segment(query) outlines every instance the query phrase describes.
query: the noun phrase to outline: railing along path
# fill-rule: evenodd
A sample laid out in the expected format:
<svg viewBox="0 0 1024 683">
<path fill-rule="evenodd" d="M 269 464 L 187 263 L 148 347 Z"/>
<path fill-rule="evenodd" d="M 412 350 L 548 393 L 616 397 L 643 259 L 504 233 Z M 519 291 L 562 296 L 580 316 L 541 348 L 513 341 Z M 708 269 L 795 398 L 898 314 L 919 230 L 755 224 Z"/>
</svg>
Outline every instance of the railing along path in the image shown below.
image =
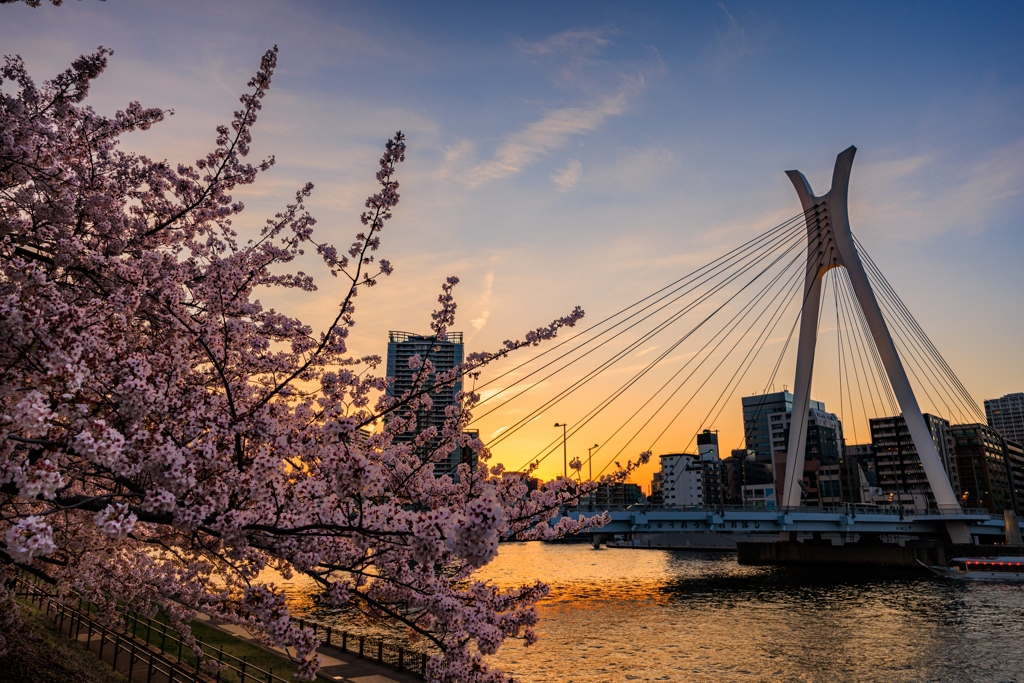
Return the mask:
<svg viewBox="0 0 1024 683">
<path fill-rule="evenodd" d="M 123 612 L 123 630 L 116 630 L 93 617 L 94 606 L 80 598 L 74 603 L 61 600 L 49 590 L 49 586 L 28 575 L 16 576 L 16 596 L 25 599 L 51 619 L 63 634 L 81 643 L 91 652 L 135 683 L 294 683 L 293 678 L 282 678 L 269 669 L 263 669 L 231 654 L 196 639 L 206 660 L 198 659 L 192 650 L 166 622 L 151 619 L 130 610 Z M 428 660 L 427 653 L 410 650 L 375 637 L 355 634 L 299 618 L 300 627 L 311 627 L 322 645 L 365 658 L 422 677 Z"/>
</svg>

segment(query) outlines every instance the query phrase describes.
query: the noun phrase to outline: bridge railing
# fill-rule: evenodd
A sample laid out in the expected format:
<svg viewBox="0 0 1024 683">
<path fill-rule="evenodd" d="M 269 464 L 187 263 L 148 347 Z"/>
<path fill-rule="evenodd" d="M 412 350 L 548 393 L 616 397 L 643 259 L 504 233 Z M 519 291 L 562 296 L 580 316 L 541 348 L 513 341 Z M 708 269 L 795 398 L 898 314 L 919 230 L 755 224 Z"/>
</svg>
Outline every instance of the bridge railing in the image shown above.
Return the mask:
<svg viewBox="0 0 1024 683">
<path fill-rule="evenodd" d="M 905 506 L 879 506 L 867 504 L 852 504 L 837 506 L 819 506 L 770 507 L 748 505 L 686 506 L 659 504 L 601 505 L 586 504 L 564 509 L 567 515 L 621 511 L 640 512 L 662 511 L 695 512 L 709 514 L 720 514 L 732 512 L 789 513 L 802 513 L 868 515 L 901 515 L 905 517 L 966 515 L 980 517 L 993 517 L 992 513 L 986 509 L 972 508 L 952 509 L 936 508 L 921 509 Z"/>
</svg>

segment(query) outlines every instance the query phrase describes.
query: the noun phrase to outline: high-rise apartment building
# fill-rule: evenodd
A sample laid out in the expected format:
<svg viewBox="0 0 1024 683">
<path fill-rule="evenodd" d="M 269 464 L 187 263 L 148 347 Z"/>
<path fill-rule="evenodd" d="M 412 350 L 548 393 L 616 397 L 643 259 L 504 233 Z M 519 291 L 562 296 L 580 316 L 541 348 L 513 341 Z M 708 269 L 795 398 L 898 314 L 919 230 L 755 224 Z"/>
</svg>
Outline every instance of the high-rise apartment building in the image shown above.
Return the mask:
<svg viewBox="0 0 1024 683">
<path fill-rule="evenodd" d="M 1010 478 L 1011 474 L 1007 461 L 1006 442 L 1000 432 L 986 425 L 978 424 L 962 424 L 951 427 L 955 439 L 957 461 L 960 475 L 962 503 L 965 507 L 986 509 L 992 512 L 1000 512 L 1007 509 L 1014 509 L 1013 492 Z"/>
<path fill-rule="evenodd" d="M 870 425 L 878 485 L 892 502 L 919 508 L 930 508 L 937 505 L 903 415 L 870 419 Z M 950 423 L 944 419 L 927 413 L 923 415 L 953 490 L 959 493 L 961 484 L 958 472 L 955 445 Z"/>
<path fill-rule="evenodd" d="M 1024 443 L 1024 393 L 1012 393 L 997 399 L 989 399 L 984 401 L 987 422 L 989 426 L 999 431 L 1005 438 L 1018 443 Z"/>
<path fill-rule="evenodd" d="M 422 409 L 416 412 L 417 431 L 396 435 L 395 442 L 412 442 L 418 433 L 431 426 L 436 427 L 438 434 L 431 440 L 418 447 L 418 454 L 424 460 L 433 455 L 439 445 L 448 407 L 456 404 L 456 397 L 462 389 L 461 379 L 437 392 L 434 385 L 436 373 L 451 370 L 463 362 L 464 354 L 462 332 L 448 333 L 445 340 L 437 340 L 431 335 L 420 335 L 392 330 L 389 334 L 386 374 L 390 381 L 386 394 L 399 399 L 419 382 L 422 389 L 428 390 L 433 404 L 429 410 Z M 457 448 L 444 458 L 434 463 L 434 476 L 449 475 L 455 477 L 458 465 L 471 456 Z M 417 355 L 421 361 L 429 359 L 435 372 L 428 376 L 422 376 L 421 363 L 415 363 L 410 368 L 410 360 Z"/>
</svg>

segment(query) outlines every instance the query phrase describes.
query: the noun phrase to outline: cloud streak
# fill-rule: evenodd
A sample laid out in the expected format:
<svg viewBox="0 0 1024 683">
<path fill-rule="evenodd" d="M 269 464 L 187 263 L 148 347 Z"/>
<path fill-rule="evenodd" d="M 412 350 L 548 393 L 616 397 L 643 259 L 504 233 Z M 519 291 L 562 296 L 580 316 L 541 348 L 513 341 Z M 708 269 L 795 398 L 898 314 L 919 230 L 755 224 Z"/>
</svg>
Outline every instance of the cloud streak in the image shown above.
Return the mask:
<svg viewBox="0 0 1024 683">
<path fill-rule="evenodd" d="M 572 190 L 579 182 L 582 176 L 582 163 L 574 159 L 569 161 L 567 167 L 557 172 L 551 176 L 551 180 L 559 192 L 566 193 Z"/>
<path fill-rule="evenodd" d="M 542 118 L 510 136 L 490 160 L 480 163 L 470 171 L 470 187 L 475 188 L 491 181 L 506 178 L 522 172 L 526 167 L 552 152 L 565 147 L 572 137 L 597 130 L 610 118 L 624 113 L 630 96 L 643 83 L 641 78 L 638 84 L 628 84 L 616 92 L 606 96 L 588 106 L 556 109 Z"/>
<path fill-rule="evenodd" d="M 568 53 L 591 53 L 596 52 L 610 44 L 605 31 L 598 29 L 570 29 L 552 35 L 541 41 L 529 42 L 521 39 L 517 41 L 517 46 L 520 52 L 529 55 L 545 56 Z"/>
</svg>

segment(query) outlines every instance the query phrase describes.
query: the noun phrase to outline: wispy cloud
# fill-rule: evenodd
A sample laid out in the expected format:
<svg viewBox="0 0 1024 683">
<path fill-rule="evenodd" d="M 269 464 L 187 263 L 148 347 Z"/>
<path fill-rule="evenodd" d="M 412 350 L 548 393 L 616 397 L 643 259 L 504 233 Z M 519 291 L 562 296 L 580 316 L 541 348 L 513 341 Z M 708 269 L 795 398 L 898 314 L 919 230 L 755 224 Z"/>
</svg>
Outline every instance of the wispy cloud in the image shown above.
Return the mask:
<svg viewBox="0 0 1024 683">
<path fill-rule="evenodd" d="M 643 83 L 642 77 L 634 83 L 630 83 L 588 106 L 557 109 L 549 113 L 540 120 L 511 135 L 490 160 L 480 163 L 470 171 L 470 187 L 478 187 L 490 181 L 509 177 L 518 174 L 531 164 L 546 155 L 567 145 L 572 137 L 597 130 L 611 117 L 620 115 L 625 111 L 630 97 Z"/>
<path fill-rule="evenodd" d="M 572 190 L 579 182 L 582 176 L 582 163 L 574 159 L 569 161 L 567 167 L 555 173 L 550 177 L 559 192 L 566 193 Z"/>
<path fill-rule="evenodd" d="M 1024 194 L 1024 138 L 997 149 L 970 163 L 959 163 L 953 166 L 941 154 L 924 154 L 865 165 L 863 172 L 862 200 L 858 202 L 865 209 L 855 219 L 855 231 L 878 233 L 890 239 L 917 240 L 948 232 L 977 232 L 983 230 L 1003 211 L 1007 201 Z"/>
<path fill-rule="evenodd" d="M 725 15 L 727 22 L 727 29 L 718 36 L 717 49 L 718 62 L 722 65 L 733 62 L 753 53 L 753 49 L 745 29 L 727 8 L 723 2 L 719 2 L 718 6 Z"/>
<path fill-rule="evenodd" d="M 669 180 L 676 161 L 672 152 L 662 147 L 651 146 L 643 149 L 629 149 L 620 151 L 615 158 L 592 169 L 588 169 L 587 184 L 605 194 L 623 195 L 628 194 L 642 194 L 665 185 Z"/>
<path fill-rule="evenodd" d="M 489 304 L 493 292 L 494 278 L 494 270 L 492 267 L 484 277 L 483 287 L 477 306 L 480 311 L 480 315 L 469 322 L 475 330 L 469 338 L 470 341 L 487 323 L 490 315 Z"/>
<path fill-rule="evenodd" d="M 570 29 L 550 36 L 541 41 L 531 42 L 520 39 L 515 42 L 520 52 L 529 55 L 547 56 L 556 54 L 575 53 L 593 54 L 611 43 L 605 30 L 592 28 L 585 28 L 581 29 Z"/>
</svg>

